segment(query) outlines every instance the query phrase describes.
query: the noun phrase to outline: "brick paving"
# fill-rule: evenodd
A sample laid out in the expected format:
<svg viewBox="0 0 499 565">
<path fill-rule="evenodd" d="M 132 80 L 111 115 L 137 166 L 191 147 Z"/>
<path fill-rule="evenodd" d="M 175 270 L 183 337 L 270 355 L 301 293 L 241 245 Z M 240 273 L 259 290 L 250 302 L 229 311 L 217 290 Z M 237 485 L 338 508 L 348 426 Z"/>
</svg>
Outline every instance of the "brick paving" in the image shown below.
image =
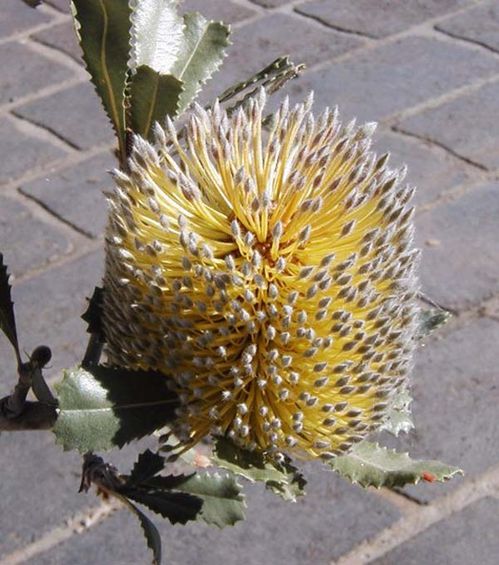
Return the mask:
<svg viewBox="0 0 499 565">
<path fill-rule="evenodd" d="M 446 485 L 423 485 L 398 491 L 362 492 L 312 465 L 308 496 L 294 505 L 285 504 L 253 486 L 248 489 L 248 521 L 220 533 L 199 525 L 172 528 L 162 524 L 166 562 L 173 564 L 249 564 L 428 565 L 492 563 L 498 562 L 499 432 L 499 181 L 499 11 L 495 0 L 309 0 L 185 0 L 186 9 L 202 9 L 208 16 L 233 23 L 235 44 L 222 72 L 206 91 L 208 97 L 283 53 L 308 64 L 308 72 L 287 89 L 295 99 L 313 87 L 318 106 L 339 104 L 345 117 L 380 121 L 376 148 L 391 151 L 393 163 L 408 162 L 410 183 L 418 185 L 417 239 L 423 251 L 421 274 L 424 292 L 457 312 L 451 323 L 419 352 L 414 373 L 414 413 L 418 428 L 395 443 L 418 456 L 440 458 L 463 467 L 468 475 Z M 15 275 L 14 288 L 22 346 L 27 350 L 44 341 L 54 349 L 49 378 L 82 358 L 86 331 L 78 316 L 102 272 L 102 235 L 105 222 L 105 202 L 100 190 L 110 187 L 106 171 L 113 167 L 111 131 L 87 81 L 74 40 L 66 0 L 50 0 L 35 12 L 17 0 L 0 1 L 0 248 Z M 134 520 L 123 510 L 112 512 L 92 496 L 78 495 L 79 457 L 62 453 L 48 433 L 4 434 L 0 436 L 1 483 L 0 563 L 132 565 L 150 562 Z M 0 378 L 4 395 L 13 384 L 14 364 L 5 339 L 0 340 Z M 131 461 L 131 452 L 109 456 L 115 462 Z"/>
</svg>

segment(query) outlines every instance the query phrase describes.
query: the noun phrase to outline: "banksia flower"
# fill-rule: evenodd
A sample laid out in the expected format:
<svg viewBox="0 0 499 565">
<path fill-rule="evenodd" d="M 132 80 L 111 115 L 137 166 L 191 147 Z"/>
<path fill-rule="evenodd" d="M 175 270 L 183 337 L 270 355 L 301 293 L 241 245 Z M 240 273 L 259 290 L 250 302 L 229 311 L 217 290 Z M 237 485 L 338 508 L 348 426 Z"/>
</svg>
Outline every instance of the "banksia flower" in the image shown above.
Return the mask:
<svg viewBox="0 0 499 565">
<path fill-rule="evenodd" d="M 184 141 L 178 137 L 171 121 L 164 130 L 157 125 L 155 147 L 136 137 L 129 173 L 115 172 L 117 188 L 110 198 L 110 219 L 107 234 L 104 321 L 110 363 L 128 367 L 159 370 L 180 395 L 180 436 L 190 446 L 210 433 L 227 435 L 243 447 L 328 459 L 345 452 L 384 422 L 394 394 L 405 382 L 414 348 L 417 251 L 412 248 L 412 188 L 400 185 L 406 171 L 388 169 L 386 155 L 378 159 L 369 149 L 374 124 L 341 126 L 336 112 L 325 111 L 317 120 L 311 112 L 311 98 L 291 109 L 286 100 L 275 114 L 268 132 L 262 127 L 265 96 L 262 90 L 246 109 L 229 116 L 217 105 L 208 112 L 197 106 L 187 121 Z"/>
</svg>

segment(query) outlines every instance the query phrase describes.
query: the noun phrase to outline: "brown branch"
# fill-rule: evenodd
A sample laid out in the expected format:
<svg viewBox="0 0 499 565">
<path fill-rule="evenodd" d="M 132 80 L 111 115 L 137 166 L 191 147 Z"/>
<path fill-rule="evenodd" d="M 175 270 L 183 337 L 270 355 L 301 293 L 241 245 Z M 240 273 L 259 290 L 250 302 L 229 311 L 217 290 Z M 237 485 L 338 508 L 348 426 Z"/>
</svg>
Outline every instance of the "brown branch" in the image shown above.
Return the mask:
<svg viewBox="0 0 499 565">
<path fill-rule="evenodd" d="M 56 421 L 57 417 L 57 410 L 55 406 L 46 404 L 39 402 L 35 402 L 25 401 L 22 413 L 15 417 L 9 416 L 8 406 L 11 396 L 7 396 L 0 400 L 0 431 L 16 431 L 39 430 L 47 430 L 52 428 Z"/>
</svg>

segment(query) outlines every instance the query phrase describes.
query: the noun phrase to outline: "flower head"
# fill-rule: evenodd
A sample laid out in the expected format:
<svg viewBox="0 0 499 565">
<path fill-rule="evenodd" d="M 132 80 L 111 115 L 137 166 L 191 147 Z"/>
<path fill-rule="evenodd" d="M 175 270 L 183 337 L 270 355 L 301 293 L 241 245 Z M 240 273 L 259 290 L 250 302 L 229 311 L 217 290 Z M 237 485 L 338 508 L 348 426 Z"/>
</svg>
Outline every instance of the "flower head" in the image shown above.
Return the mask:
<svg viewBox="0 0 499 565">
<path fill-rule="evenodd" d="M 290 109 L 286 100 L 277 112 L 267 133 L 262 126 L 265 97 L 262 91 L 247 107 L 230 117 L 217 105 L 209 112 L 197 106 L 188 119 L 184 141 L 179 140 L 172 123 L 156 128 L 156 147 L 137 137 L 128 174 L 116 172 L 107 237 L 104 319 L 110 362 L 127 367 L 160 370 L 179 392 L 182 405 L 179 416 L 186 441 L 190 445 L 210 433 L 226 434 L 245 447 L 277 452 L 285 451 L 327 459 L 345 451 L 383 423 L 394 392 L 404 383 L 411 363 L 414 332 L 417 252 L 411 246 L 413 235 L 411 199 L 413 189 L 401 185 L 405 169 L 394 171 L 387 168 L 387 156 L 378 158 L 369 150 L 373 124 L 341 126 L 336 112 L 325 111 L 317 120 L 311 112 L 311 99 Z"/>
</svg>

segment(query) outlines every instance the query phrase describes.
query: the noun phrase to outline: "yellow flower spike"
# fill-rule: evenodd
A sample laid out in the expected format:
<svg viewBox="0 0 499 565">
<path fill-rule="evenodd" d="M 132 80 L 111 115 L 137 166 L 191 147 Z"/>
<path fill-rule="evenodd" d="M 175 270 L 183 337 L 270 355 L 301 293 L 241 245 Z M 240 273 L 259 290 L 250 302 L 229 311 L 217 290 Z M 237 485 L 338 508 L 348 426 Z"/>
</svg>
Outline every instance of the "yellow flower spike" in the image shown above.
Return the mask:
<svg viewBox="0 0 499 565">
<path fill-rule="evenodd" d="M 137 137 L 130 161 L 130 173 L 115 172 L 116 190 L 110 197 L 110 218 L 107 232 L 104 321 L 110 363 L 122 366 L 162 371 L 181 396 L 179 435 L 189 446 L 211 433 L 229 436 L 240 445 L 273 453 L 287 452 L 326 459 L 347 451 L 383 423 L 395 392 L 406 380 L 414 346 L 417 280 L 415 275 L 418 253 L 412 247 L 413 229 L 410 187 L 400 186 L 406 170 L 389 170 L 386 155 L 378 159 L 369 149 L 374 124 L 341 126 L 336 112 L 325 111 L 317 120 L 311 112 L 312 98 L 290 109 L 286 100 L 278 111 L 268 134 L 261 128 L 265 97 L 263 90 L 247 107 L 229 118 L 218 104 L 209 112 L 197 106 L 189 117 L 184 142 L 179 140 L 170 121 L 165 130 L 156 126 L 156 147 Z"/>
</svg>

